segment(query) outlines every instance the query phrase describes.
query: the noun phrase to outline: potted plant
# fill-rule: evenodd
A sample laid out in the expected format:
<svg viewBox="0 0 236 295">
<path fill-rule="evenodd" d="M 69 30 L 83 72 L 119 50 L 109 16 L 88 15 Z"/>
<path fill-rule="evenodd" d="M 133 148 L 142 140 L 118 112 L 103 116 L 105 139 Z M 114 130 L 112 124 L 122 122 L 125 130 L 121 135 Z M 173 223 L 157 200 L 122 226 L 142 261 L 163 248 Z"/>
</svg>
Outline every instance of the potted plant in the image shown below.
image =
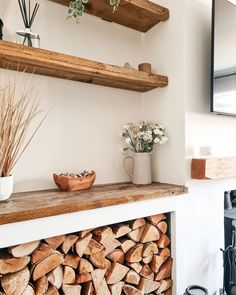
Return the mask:
<svg viewBox="0 0 236 295">
<path fill-rule="evenodd" d="M 38 104 L 35 100 L 32 99 L 32 90 L 27 90 L 19 91 L 16 82 L 8 82 L 8 84 L 4 86 L 0 86 L 0 201 L 7 200 L 13 192 L 13 178 L 12 171 L 21 156 L 26 149 L 42 123 L 44 118 L 40 122 L 32 134 L 28 134 L 29 128 L 32 122 L 39 113 Z"/>
<path fill-rule="evenodd" d="M 69 2 L 68 14 L 69 18 L 74 18 L 77 20 L 79 20 L 79 16 L 80 18 L 83 14 L 84 10 L 84 4 L 86 4 L 90 1 L 88 0 L 74 0 Z M 105 0 L 109 2 L 112 7 L 113 5 L 113 12 L 115 12 L 119 6 L 120 0 Z"/>
<path fill-rule="evenodd" d="M 151 155 L 154 147 L 156 143 L 163 144 L 169 139 L 165 135 L 165 127 L 153 121 L 146 121 L 142 120 L 135 123 L 129 123 L 125 125 L 122 134 L 122 138 L 125 140 L 126 146 L 123 151 L 131 151 L 133 155 L 125 157 L 123 163 L 124 168 L 126 172 L 131 178 L 134 184 L 149 184 L 152 182 L 151 167 Z M 128 170 L 126 166 L 126 160 L 130 158 L 133 162 L 133 171 L 131 174 Z"/>
</svg>

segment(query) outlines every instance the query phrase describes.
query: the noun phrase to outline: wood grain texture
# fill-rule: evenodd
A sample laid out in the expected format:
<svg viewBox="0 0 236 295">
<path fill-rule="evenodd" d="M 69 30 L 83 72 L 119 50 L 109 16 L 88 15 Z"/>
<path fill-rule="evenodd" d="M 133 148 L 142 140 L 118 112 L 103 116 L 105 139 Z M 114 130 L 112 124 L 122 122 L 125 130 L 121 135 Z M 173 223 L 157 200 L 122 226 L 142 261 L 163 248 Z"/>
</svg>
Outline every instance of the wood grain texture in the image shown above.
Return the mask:
<svg viewBox="0 0 236 295">
<path fill-rule="evenodd" d="M 219 179 L 229 177 L 235 177 L 236 175 L 236 157 L 229 157 L 225 158 L 214 158 L 196 159 L 192 159 L 191 170 L 191 177 L 194 179 L 206 180 L 207 179 Z"/>
<path fill-rule="evenodd" d="M 56 190 L 48 190 L 13 194 L 8 201 L 0 203 L 0 224 L 5 224 L 29 220 L 69 213 L 110 206 L 129 203 L 138 201 L 142 201 L 162 197 L 174 195 L 182 195 L 188 192 L 187 187 L 168 184 L 156 183 L 144 186 L 131 184 L 125 184 L 115 184 L 94 186 L 89 191 L 71 192 L 63 192 Z"/>
<path fill-rule="evenodd" d="M 0 41 L 0 67 L 12 70 L 22 71 L 59 78 L 104 86 L 129 90 L 140 92 L 145 92 L 158 87 L 163 87 L 168 85 L 168 78 L 165 76 L 153 74 L 150 75 L 144 72 L 140 71 L 93 61 L 85 59 L 42 49 L 34 48 L 5 41 Z"/>
<path fill-rule="evenodd" d="M 113 14 L 113 8 L 107 0 L 89 0 L 89 3 L 85 7 L 85 11 L 90 14 L 99 17 L 104 20 L 122 25 L 142 32 L 147 32 L 151 28 L 161 21 L 166 21 L 169 17 L 169 10 L 164 7 L 147 0 L 121 0 L 119 5 L 119 9 Z M 50 0 L 57 3 L 62 4 L 67 6 L 70 0 Z"/>
</svg>

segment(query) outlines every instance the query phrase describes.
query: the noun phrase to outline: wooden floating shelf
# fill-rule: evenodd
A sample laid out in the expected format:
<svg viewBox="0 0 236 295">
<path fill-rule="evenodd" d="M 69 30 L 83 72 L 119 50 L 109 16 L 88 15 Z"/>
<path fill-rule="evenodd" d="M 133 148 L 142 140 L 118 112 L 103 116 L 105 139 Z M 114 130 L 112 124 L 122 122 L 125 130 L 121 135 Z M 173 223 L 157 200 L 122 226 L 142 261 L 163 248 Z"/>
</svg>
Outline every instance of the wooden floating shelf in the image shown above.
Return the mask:
<svg viewBox="0 0 236 295">
<path fill-rule="evenodd" d="M 24 71 L 37 74 L 71 80 L 87 83 L 141 92 L 145 92 L 158 87 L 163 87 L 168 85 L 168 78 L 165 76 L 153 74 L 150 75 L 144 72 L 98 62 L 85 59 L 42 49 L 33 48 L 5 41 L 0 41 L 0 67 L 13 70 Z"/>
<path fill-rule="evenodd" d="M 143 32 L 147 31 L 161 21 L 165 21 L 169 19 L 169 10 L 164 7 L 147 0 L 121 0 L 117 11 L 113 14 L 113 7 L 109 4 L 109 0 L 89 0 L 89 3 L 85 5 L 85 11 L 90 14 L 101 18 L 107 21 L 112 22 Z M 70 0 L 51 0 L 51 1 L 68 6 Z"/>
<path fill-rule="evenodd" d="M 192 179 L 198 179 L 202 180 L 211 179 L 219 179 L 229 177 L 235 177 L 236 175 L 236 157 L 229 157 L 227 158 L 214 158 L 196 159 L 192 159 L 191 170 L 191 175 Z"/>
<path fill-rule="evenodd" d="M 125 183 L 127 184 L 116 184 L 95 186 L 91 189 L 86 191 L 72 192 L 61 192 L 57 190 L 51 190 L 22 193 L 13 194 L 8 202 L 0 202 L 0 225 L 5 224 L 41 218 L 76 212 L 110 206 L 157 198 L 161 197 L 187 194 L 187 187 L 168 184 L 154 183 L 150 185 L 141 186 Z"/>
</svg>

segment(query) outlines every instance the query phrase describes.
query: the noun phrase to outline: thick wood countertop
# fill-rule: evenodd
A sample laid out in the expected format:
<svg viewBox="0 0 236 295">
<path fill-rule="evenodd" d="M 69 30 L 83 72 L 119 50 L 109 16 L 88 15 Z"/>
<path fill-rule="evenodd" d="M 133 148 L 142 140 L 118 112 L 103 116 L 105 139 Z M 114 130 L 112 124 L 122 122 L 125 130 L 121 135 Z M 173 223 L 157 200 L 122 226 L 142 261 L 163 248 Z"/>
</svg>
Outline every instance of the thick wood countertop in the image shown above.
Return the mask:
<svg viewBox="0 0 236 295">
<path fill-rule="evenodd" d="M 50 190 L 29 192 L 13 194 L 8 201 L 0 203 L 0 225 L 40 218 L 53 216 L 70 213 L 116 205 L 152 199 L 167 196 L 187 194 L 188 190 L 186 187 L 169 184 L 155 183 L 144 186 L 124 183 L 126 184 L 115 184 L 94 186 L 92 189 L 86 191 L 74 192 L 61 192 L 57 190 Z"/>
</svg>

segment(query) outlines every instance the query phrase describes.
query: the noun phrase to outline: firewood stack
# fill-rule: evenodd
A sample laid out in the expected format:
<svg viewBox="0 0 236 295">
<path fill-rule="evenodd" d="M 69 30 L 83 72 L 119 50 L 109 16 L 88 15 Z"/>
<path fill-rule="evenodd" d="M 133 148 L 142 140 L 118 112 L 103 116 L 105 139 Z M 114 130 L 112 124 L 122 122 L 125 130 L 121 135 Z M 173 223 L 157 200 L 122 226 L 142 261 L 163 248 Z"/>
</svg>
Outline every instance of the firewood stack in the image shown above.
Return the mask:
<svg viewBox="0 0 236 295">
<path fill-rule="evenodd" d="M 72 295 L 140 295 L 148 294 L 171 295 L 172 282 L 171 277 L 172 261 L 169 248 L 170 241 L 167 235 L 167 223 L 165 214 L 161 214 L 150 217 L 134 220 L 123 224 L 119 224 L 83 231 L 78 233 L 60 236 L 15 246 L 0 250 L 0 295 L 55 295 L 59 294 Z"/>
</svg>

